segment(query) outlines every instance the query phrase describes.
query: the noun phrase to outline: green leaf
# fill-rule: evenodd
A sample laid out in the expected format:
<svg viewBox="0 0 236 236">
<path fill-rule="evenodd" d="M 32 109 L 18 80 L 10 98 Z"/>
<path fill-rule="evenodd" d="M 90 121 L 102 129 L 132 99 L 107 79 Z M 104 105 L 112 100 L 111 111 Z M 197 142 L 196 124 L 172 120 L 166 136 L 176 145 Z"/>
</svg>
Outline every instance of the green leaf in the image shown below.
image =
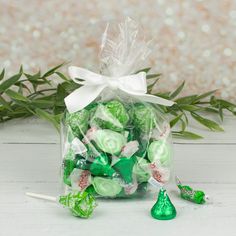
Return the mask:
<svg viewBox="0 0 236 236">
<path fill-rule="evenodd" d="M 17 82 L 21 77 L 22 74 L 20 73 L 17 74 L 4 81 L 0 84 L 0 93 L 2 93 Z"/>
<path fill-rule="evenodd" d="M 0 82 L 4 77 L 5 73 L 5 69 L 3 69 L 0 75 Z"/>
<path fill-rule="evenodd" d="M 67 81 L 70 79 L 68 78 L 63 74 L 60 72 L 55 72 L 55 74 L 57 74 L 62 80 Z"/>
<path fill-rule="evenodd" d="M 181 114 L 179 115 L 170 121 L 170 127 L 174 127 L 180 120 L 183 115 L 184 114 Z"/>
<path fill-rule="evenodd" d="M 42 77 L 47 77 L 55 73 L 57 69 L 61 68 L 64 64 L 65 66 L 65 63 L 62 63 L 54 67 L 45 73 Z"/>
<path fill-rule="evenodd" d="M 7 94 L 11 99 L 16 100 L 27 102 L 30 102 L 30 100 L 29 100 L 21 94 L 10 89 L 9 88 L 6 92 L 5 90 L 5 94 Z"/>
<path fill-rule="evenodd" d="M 195 133 L 194 133 L 187 131 L 172 131 L 172 133 L 173 137 L 183 139 L 189 139 L 193 140 L 202 139 L 203 137 Z"/>
<path fill-rule="evenodd" d="M 224 130 L 219 124 L 214 121 L 204 118 L 198 114 L 193 112 L 192 111 L 191 115 L 194 119 L 204 126 L 208 128 L 213 131 L 224 131 Z"/>
<path fill-rule="evenodd" d="M 223 120 L 223 108 L 221 106 L 219 109 L 219 115 L 222 122 Z"/>
<path fill-rule="evenodd" d="M 150 71 L 151 67 L 149 67 L 139 70 L 136 72 L 134 73 L 136 74 L 140 72 L 144 72 L 148 73 Z"/>
<path fill-rule="evenodd" d="M 201 110 L 201 108 L 197 106 L 193 105 L 187 105 L 189 104 L 184 105 L 186 104 L 181 104 L 178 106 L 182 109 L 190 112 L 195 111 Z"/>
<path fill-rule="evenodd" d="M 230 102 L 222 99 L 217 99 L 217 102 L 222 106 L 226 108 L 227 107 L 229 107 L 236 108 L 236 104 Z"/>
<path fill-rule="evenodd" d="M 10 110 L 12 110 L 8 102 L 0 95 L 0 105 L 1 105 L 7 109 Z"/>
<path fill-rule="evenodd" d="M 181 104 L 192 104 L 195 100 L 197 96 L 198 95 L 190 95 L 188 96 L 182 97 L 175 100 L 176 103 Z"/>
<path fill-rule="evenodd" d="M 151 92 L 152 89 L 155 84 L 156 84 L 159 79 L 156 79 L 150 83 L 147 87 L 147 90 Z"/>
<path fill-rule="evenodd" d="M 161 76 L 161 74 L 148 74 L 146 77 L 146 79 L 153 79 Z M 158 79 L 159 81 L 159 78 Z"/>
<path fill-rule="evenodd" d="M 179 87 L 172 93 L 170 95 L 170 99 L 172 99 L 179 95 L 179 94 L 182 90 L 184 88 L 185 82 L 184 80 Z"/>
<path fill-rule="evenodd" d="M 195 102 L 200 101 L 200 100 L 210 96 L 210 95 L 214 94 L 217 90 L 213 90 L 202 94 L 198 96 L 197 97 L 195 101 Z"/>
<path fill-rule="evenodd" d="M 22 74 L 23 72 L 23 65 L 21 65 L 19 70 L 19 74 Z"/>
<path fill-rule="evenodd" d="M 50 124 L 51 122 L 58 131 L 60 127 L 60 123 L 58 122 L 58 118 L 51 114 L 41 109 L 37 108 L 35 111 L 35 112 L 38 117 L 50 122 Z"/>
</svg>

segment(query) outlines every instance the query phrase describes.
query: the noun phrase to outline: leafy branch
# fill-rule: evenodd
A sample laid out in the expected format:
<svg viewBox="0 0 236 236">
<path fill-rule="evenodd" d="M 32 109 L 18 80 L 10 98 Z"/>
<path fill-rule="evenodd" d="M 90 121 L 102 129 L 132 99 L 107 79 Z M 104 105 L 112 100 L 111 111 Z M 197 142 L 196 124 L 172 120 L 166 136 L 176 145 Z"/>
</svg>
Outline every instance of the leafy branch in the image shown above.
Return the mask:
<svg viewBox="0 0 236 236">
<path fill-rule="evenodd" d="M 37 116 L 50 122 L 59 130 L 60 119 L 65 109 L 64 98 L 70 93 L 80 86 L 75 83 L 58 70 L 65 64 L 61 64 L 52 68 L 45 73 L 38 72 L 33 74 L 24 73 L 23 67 L 21 67 L 18 73 L 6 79 L 5 76 L 5 72 L 4 68 L 0 74 L 0 123 L 17 118 L 23 118 L 31 116 Z M 205 113 L 209 113 L 219 117 L 223 121 L 225 109 L 226 110 L 236 116 L 236 105 L 228 101 L 214 97 L 215 90 L 198 95 L 197 94 L 188 96 L 180 97 L 179 96 L 184 87 L 185 83 L 183 82 L 176 90 L 163 93 L 156 93 L 155 95 L 175 101 L 174 105 L 170 107 L 161 106 L 164 112 L 168 114 L 172 117 L 170 123 L 173 135 L 178 138 L 193 139 L 203 138 L 199 135 L 188 131 L 186 129 L 189 123 L 189 115 L 197 122 L 212 131 L 223 131 L 223 128 L 216 122 L 204 117 Z M 161 74 L 149 74 L 151 68 L 146 68 L 141 71 L 147 72 L 148 86 L 148 93 L 152 93 L 153 88 L 160 78 Z M 56 86 L 51 82 L 55 80 L 60 81 Z M 178 130 L 174 130 L 174 127 L 178 128 Z"/>
</svg>

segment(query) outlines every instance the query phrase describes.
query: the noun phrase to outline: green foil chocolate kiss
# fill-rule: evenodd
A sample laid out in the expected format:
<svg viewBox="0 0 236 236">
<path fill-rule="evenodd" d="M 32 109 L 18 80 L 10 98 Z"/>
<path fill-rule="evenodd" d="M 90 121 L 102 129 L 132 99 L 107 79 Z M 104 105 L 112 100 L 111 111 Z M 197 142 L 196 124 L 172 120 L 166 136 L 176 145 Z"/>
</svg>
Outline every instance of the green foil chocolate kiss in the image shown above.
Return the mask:
<svg viewBox="0 0 236 236">
<path fill-rule="evenodd" d="M 122 148 L 126 143 L 126 138 L 122 134 L 115 132 L 111 130 L 105 129 L 107 130 L 100 130 L 96 131 L 95 135 L 94 140 L 98 147 L 103 151 L 110 154 L 116 155 L 120 153 Z"/>
<path fill-rule="evenodd" d="M 67 113 L 66 116 L 66 125 L 67 123 L 70 127 L 72 131 L 75 136 L 79 137 L 84 133 L 86 132 L 88 128 L 89 112 L 85 109 L 82 110 L 77 112 L 71 113 Z"/>
<path fill-rule="evenodd" d="M 170 220 L 176 217 L 176 210 L 169 197 L 164 189 L 160 189 L 157 201 L 154 205 L 151 210 L 151 214 L 153 218 L 160 220 Z"/>
</svg>

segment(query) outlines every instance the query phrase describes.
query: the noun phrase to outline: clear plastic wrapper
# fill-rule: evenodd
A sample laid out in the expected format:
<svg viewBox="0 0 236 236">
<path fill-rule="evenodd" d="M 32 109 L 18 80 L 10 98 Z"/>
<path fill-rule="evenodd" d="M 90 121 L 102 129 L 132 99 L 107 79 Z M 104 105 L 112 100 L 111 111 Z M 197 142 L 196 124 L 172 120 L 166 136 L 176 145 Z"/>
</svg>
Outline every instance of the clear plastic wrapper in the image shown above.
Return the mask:
<svg viewBox="0 0 236 236">
<path fill-rule="evenodd" d="M 146 194 L 148 181 L 152 177 L 162 186 L 168 183 L 171 174 L 172 158 L 172 148 L 169 124 L 159 105 L 143 101 L 142 100 L 123 91 L 115 88 L 116 78 L 123 76 L 135 74 L 140 68 L 150 51 L 148 42 L 146 42 L 138 25 L 132 20 L 128 18 L 122 23 L 114 26 L 110 25 L 107 26 L 103 37 L 101 48 L 101 74 L 113 78 L 110 86 L 103 89 L 97 98 L 80 110 L 73 112 L 66 111 L 62 123 L 62 155 L 63 159 L 62 170 L 62 179 L 65 192 L 76 191 L 86 191 L 96 196 L 117 198 L 115 197 L 128 197 Z"/>
</svg>

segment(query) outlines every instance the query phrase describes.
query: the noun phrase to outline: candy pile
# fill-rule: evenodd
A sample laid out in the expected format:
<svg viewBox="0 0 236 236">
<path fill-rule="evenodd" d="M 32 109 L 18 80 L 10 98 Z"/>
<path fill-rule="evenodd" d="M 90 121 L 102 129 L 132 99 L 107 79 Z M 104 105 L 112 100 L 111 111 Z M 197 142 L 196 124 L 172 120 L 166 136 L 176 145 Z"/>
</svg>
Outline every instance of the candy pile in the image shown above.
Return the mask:
<svg viewBox="0 0 236 236">
<path fill-rule="evenodd" d="M 145 193 L 146 191 L 148 179 L 152 176 L 161 186 L 169 181 L 172 152 L 171 146 L 168 140 L 170 131 L 169 124 L 162 118 L 158 109 L 153 105 L 146 103 L 125 103 L 119 100 L 113 100 L 106 102 L 93 102 L 84 109 L 74 113 L 66 113 L 64 121 L 63 164 L 63 181 L 66 186 L 67 191 L 85 191 L 95 196 L 110 197 L 122 197 L 138 195 Z"/>
</svg>

